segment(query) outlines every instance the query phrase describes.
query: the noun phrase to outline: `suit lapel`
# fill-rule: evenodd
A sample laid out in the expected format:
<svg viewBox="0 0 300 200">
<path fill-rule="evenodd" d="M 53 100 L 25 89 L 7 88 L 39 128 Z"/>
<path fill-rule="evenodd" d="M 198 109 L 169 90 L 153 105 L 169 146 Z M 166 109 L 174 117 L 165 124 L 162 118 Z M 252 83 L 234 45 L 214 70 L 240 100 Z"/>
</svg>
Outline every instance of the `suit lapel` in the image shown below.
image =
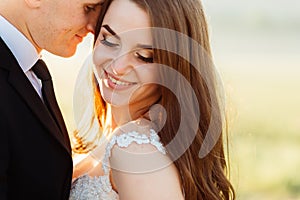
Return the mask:
<svg viewBox="0 0 300 200">
<path fill-rule="evenodd" d="M 8 81 L 15 89 L 34 114 L 35 114 L 37 118 L 44 126 L 53 137 L 55 137 L 58 142 L 67 150 L 69 154 L 71 153 L 69 141 L 66 137 L 67 133 L 65 129 L 61 131 L 57 124 L 53 119 L 51 115 L 37 93 L 26 76 L 23 72 L 12 54 L 8 48 L 4 43 L 0 37 L 0 47 L 1 63 L 5 63 L 5 66 L 0 66 L 9 70 L 9 74 Z"/>
</svg>

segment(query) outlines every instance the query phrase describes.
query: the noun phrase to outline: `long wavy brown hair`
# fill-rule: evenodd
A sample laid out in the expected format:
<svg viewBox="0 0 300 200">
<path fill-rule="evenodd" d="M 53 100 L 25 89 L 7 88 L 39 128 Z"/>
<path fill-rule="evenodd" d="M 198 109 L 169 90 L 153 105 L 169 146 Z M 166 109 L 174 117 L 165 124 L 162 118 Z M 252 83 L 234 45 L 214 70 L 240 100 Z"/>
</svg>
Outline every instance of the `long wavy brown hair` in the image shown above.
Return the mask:
<svg viewBox="0 0 300 200">
<path fill-rule="evenodd" d="M 174 34 L 171 32 L 153 30 L 152 34 L 154 46 L 154 62 L 171 67 L 184 77 L 184 81 L 180 81 L 178 77 L 171 77 L 167 70 L 161 70 L 160 74 L 164 84 L 173 86 L 172 92 L 168 87 L 162 87 L 160 103 L 165 110 L 167 118 L 164 126 L 159 133 L 161 140 L 167 148 L 170 157 L 174 162 L 180 175 L 185 199 L 190 200 L 198 199 L 207 200 L 224 200 L 235 199 L 235 191 L 228 178 L 229 169 L 225 157 L 224 143 L 223 139 L 227 137 L 223 127 L 227 124 L 223 119 L 224 111 L 220 100 L 218 91 L 219 87 L 212 59 L 206 20 L 202 5 L 199 0 L 130 0 L 146 11 L 149 15 L 152 27 L 162 28 L 178 32 L 179 34 Z M 106 111 L 106 107 L 97 90 L 95 102 L 100 124 L 104 124 Z M 102 8 L 97 25 L 95 35 L 95 41 L 98 36 L 105 14 L 110 4 L 114 0 L 106 0 Z M 199 158 L 200 147 L 204 148 L 205 156 Z M 184 82 L 187 81 L 191 87 L 193 91 L 188 90 Z M 212 146 L 203 143 L 206 138 L 209 138 L 209 142 Z M 184 34 L 188 38 L 181 39 L 180 34 Z M 172 48 L 172 52 L 167 50 Z M 208 133 L 213 137 L 208 137 Z M 195 41 L 198 45 L 194 45 Z"/>
</svg>

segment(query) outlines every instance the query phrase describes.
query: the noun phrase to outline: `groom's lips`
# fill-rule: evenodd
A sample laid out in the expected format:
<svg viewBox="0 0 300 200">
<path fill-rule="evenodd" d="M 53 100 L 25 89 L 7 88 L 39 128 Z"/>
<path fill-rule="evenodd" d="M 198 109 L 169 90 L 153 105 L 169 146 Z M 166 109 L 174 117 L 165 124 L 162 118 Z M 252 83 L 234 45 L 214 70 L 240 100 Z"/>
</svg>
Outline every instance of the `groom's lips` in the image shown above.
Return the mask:
<svg viewBox="0 0 300 200">
<path fill-rule="evenodd" d="M 81 36 L 76 34 L 75 37 L 77 38 L 79 42 L 83 42 L 82 41 L 84 37 L 85 36 Z"/>
</svg>

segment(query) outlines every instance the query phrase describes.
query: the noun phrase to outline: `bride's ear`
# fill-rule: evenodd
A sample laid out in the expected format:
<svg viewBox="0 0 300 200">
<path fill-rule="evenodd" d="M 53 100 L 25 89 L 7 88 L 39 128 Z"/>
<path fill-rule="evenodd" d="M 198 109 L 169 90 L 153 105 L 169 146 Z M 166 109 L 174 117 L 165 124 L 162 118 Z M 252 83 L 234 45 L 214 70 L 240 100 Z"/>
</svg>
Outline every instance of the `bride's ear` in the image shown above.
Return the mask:
<svg viewBox="0 0 300 200">
<path fill-rule="evenodd" d="M 24 0 L 26 4 L 29 8 L 36 8 L 40 7 L 42 0 Z"/>
</svg>

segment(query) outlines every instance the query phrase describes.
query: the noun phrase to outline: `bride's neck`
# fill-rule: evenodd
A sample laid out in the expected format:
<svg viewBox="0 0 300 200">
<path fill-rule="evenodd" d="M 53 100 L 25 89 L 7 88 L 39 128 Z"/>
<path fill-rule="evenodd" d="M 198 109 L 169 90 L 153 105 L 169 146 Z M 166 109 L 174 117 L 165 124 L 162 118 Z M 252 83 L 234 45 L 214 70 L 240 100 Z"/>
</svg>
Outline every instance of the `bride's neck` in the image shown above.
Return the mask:
<svg viewBox="0 0 300 200">
<path fill-rule="evenodd" d="M 144 109 L 145 110 L 137 110 L 133 111 L 128 107 L 113 107 L 110 105 L 109 104 L 107 111 L 106 122 L 106 127 L 110 129 L 112 131 L 119 126 L 120 126 L 129 122 L 135 120 L 139 118 L 144 117 L 148 118 L 147 115 L 148 110 Z"/>
</svg>

